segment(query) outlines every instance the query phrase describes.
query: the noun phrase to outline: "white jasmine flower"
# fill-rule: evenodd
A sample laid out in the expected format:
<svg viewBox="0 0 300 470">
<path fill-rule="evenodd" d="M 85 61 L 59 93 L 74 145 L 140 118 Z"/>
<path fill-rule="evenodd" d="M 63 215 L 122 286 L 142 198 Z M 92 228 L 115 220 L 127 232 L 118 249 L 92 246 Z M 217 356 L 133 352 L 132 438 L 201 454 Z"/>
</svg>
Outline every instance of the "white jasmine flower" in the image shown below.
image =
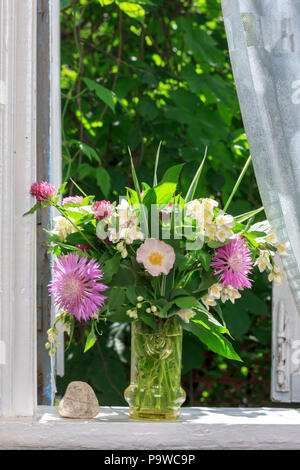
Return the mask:
<svg viewBox="0 0 300 470">
<path fill-rule="evenodd" d="M 286 250 L 287 246 L 287 244 L 278 244 L 276 247 L 276 249 L 279 255 L 282 256 L 287 256 L 288 254 Z"/>
<path fill-rule="evenodd" d="M 221 291 L 223 287 L 221 283 L 215 283 L 210 287 L 208 292 L 209 298 L 212 298 L 219 299 L 221 295 Z"/>
<path fill-rule="evenodd" d="M 230 228 L 234 227 L 233 216 L 230 215 L 225 213 L 224 211 L 219 211 L 215 221 L 218 226 L 226 225 L 229 229 Z"/>
<path fill-rule="evenodd" d="M 210 240 L 214 240 L 215 236 L 215 235 L 217 228 L 215 224 L 207 224 L 209 225 L 206 225 L 205 237 L 206 235 L 209 239 Z"/>
<path fill-rule="evenodd" d="M 193 200 L 187 203 L 185 207 L 186 209 L 186 216 L 191 218 L 191 219 L 199 221 L 203 220 L 204 215 L 203 211 L 203 207 L 199 200 L 195 199 L 197 200 Z"/>
<path fill-rule="evenodd" d="M 197 314 L 192 310 L 190 309 L 182 309 L 175 313 L 186 323 L 189 323 L 190 319 L 191 318 Z"/>
<path fill-rule="evenodd" d="M 233 303 L 235 303 L 235 300 L 242 297 L 239 291 L 231 285 L 226 285 L 228 286 L 224 286 L 221 291 L 221 300 L 224 304 L 227 300 L 229 300 Z"/>
<path fill-rule="evenodd" d="M 270 262 L 270 252 L 266 250 L 262 250 L 259 252 L 259 256 L 255 262 L 255 265 L 257 265 L 259 269 L 260 272 L 263 272 L 266 268 L 266 267 L 271 270 L 272 270 L 272 266 Z"/>
<path fill-rule="evenodd" d="M 68 235 L 72 233 L 76 232 L 76 230 L 73 226 L 65 217 L 61 216 L 58 216 L 53 219 L 55 223 L 54 228 L 51 233 L 58 235 L 61 240 L 65 242 Z"/>
<path fill-rule="evenodd" d="M 218 227 L 215 234 L 215 238 L 219 241 L 223 243 L 227 240 L 231 238 L 233 235 L 233 233 L 226 225 L 222 225 Z"/>
<path fill-rule="evenodd" d="M 211 306 L 215 306 L 216 304 L 216 302 L 214 298 L 210 297 L 209 293 L 208 295 L 207 293 L 206 295 L 204 295 L 201 299 L 203 303 L 209 311 L 209 307 Z"/>
<path fill-rule="evenodd" d="M 213 212 L 213 209 L 218 206 L 218 202 L 212 199 L 208 198 L 202 198 L 201 201 L 205 210 L 210 211 L 208 212 Z"/>
<path fill-rule="evenodd" d="M 131 244 L 135 240 L 143 240 L 144 236 L 141 230 L 138 225 L 138 217 L 137 212 L 133 211 L 127 200 L 122 199 L 121 203 L 117 206 L 113 214 L 113 215 L 117 217 L 117 222 L 119 227 L 117 232 L 117 226 L 108 226 L 109 240 L 113 242 L 123 240 L 127 244 Z M 117 249 L 121 252 L 121 244 Z"/>
<path fill-rule="evenodd" d="M 236 299 L 241 298 L 241 295 L 237 289 L 236 289 L 232 286 L 227 286 L 229 289 L 228 294 L 227 294 L 230 301 L 234 304 Z"/>
<path fill-rule="evenodd" d="M 271 282 L 273 282 L 278 285 L 280 285 L 282 283 L 283 273 L 280 273 L 276 274 L 272 271 L 273 272 L 270 272 L 268 276 L 268 280 Z"/>
<path fill-rule="evenodd" d="M 213 212 L 209 212 L 208 210 L 204 209 L 203 213 L 204 227 L 205 229 L 207 225 L 207 224 L 211 224 L 213 220 Z"/>
<path fill-rule="evenodd" d="M 222 290 L 221 295 L 221 299 L 222 303 L 225 303 L 228 299 L 229 301 L 229 295 L 230 291 L 229 290 L 225 288 L 225 289 Z"/>
<path fill-rule="evenodd" d="M 279 243 L 277 238 L 275 234 L 272 232 L 270 232 L 266 237 L 266 242 L 270 244 L 275 246 Z"/>
</svg>

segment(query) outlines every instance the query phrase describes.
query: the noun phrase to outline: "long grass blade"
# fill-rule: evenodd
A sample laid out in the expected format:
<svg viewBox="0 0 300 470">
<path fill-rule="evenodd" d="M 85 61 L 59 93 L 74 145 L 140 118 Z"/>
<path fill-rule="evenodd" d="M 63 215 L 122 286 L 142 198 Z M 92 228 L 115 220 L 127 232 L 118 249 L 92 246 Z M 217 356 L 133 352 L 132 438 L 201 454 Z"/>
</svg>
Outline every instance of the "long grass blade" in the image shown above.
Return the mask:
<svg viewBox="0 0 300 470">
<path fill-rule="evenodd" d="M 247 220 L 264 210 L 264 208 L 263 206 L 259 208 L 248 212 L 235 217 L 234 218 L 235 221 L 239 223 L 240 223 Z"/>
<path fill-rule="evenodd" d="M 251 155 L 250 155 L 246 162 L 238 179 L 224 207 L 224 211 L 226 211 L 239 186 L 248 167 L 251 161 Z"/>
<path fill-rule="evenodd" d="M 86 194 L 75 181 L 71 178 L 70 179 L 71 181 L 78 190 L 86 197 L 88 197 Z"/>
<path fill-rule="evenodd" d="M 202 170 L 204 164 L 207 156 L 208 147 L 206 145 L 204 156 L 198 169 L 195 175 L 187 193 L 185 199 L 186 202 L 188 202 L 192 200 L 194 196 L 199 180 Z"/>
<path fill-rule="evenodd" d="M 133 161 L 132 154 L 130 148 L 128 147 L 129 156 L 130 156 L 131 167 L 132 177 L 135 189 L 136 190 L 140 206 L 141 214 L 142 219 L 146 237 L 148 237 L 148 222 L 147 213 L 145 212 L 145 208 L 142 202 L 140 186 L 138 180 L 134 166 Z"/>
<path fill-rule="evenodd" d="M 158 182 L 157 181 L 157 173 L 158 165 L 160 154 L 160 152 L 162 141 L 160 141 L 156 155 L 155 164 L 154 172 L 153 183 L 153 187 L 157 186 Z"/>
</svg>

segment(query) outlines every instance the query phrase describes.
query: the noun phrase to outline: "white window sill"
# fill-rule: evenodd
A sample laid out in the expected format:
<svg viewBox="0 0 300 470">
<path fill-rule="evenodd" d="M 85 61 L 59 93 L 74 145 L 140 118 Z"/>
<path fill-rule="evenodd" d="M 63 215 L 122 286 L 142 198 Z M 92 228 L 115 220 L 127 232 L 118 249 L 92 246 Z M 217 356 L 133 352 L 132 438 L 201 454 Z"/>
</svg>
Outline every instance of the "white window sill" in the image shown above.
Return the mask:
<svg viewBox="0 0 300 470">
<path fill-rule="evenodd" d="M 101 412 L 97 417 L 91 420 L 82 420 L 64 419 L 59 416 L 57 408 L 53 407 L 39 407 L 36 418 L 0 418 L 0 449 L 88 449 L 123 450 L 146 449 L 151 450 L 171 449 L 175 450 L 216 449 L 300 449 L 300 411 L 295 409 L 261 408 L 183 408 L 180 419 L 175 422 L 158 422 L 136 421 L 129 419 L 128 408 L 120 407 L 102 407 Z"/>
</svg>

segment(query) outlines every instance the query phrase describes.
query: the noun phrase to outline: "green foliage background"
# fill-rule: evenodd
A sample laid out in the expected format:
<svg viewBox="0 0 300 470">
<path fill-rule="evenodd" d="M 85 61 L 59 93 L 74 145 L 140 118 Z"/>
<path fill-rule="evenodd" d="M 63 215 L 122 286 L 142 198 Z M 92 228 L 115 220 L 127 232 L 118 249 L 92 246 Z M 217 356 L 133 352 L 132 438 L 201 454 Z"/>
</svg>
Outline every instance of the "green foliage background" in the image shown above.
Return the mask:
<svg viewBox="0 0 300 470">
<path fill-rule="evenodd" d="M 208 157 L 197 192 L 196 197 L 216 196 L 222 206 L 226 201 L 249 153 L 232 76 L 221 9 L 220 0 L 143 0 L 139 1 L 89 0 L 61 0 L 63 147 L 63 171 L 65 179 L 73 178 L 89 194 L 94 194 L 98 200 L 105 199 L 116 200 L 125 185 L 131 185 L 127 146 L 131 147 L 139 180 L 152 184 L 154 158 L 159 141 L 162 141 L 160 168 L 161 175 L 170 165 L 185 162 L 182 182 L 185 193 L 208 144 Z M 186 332 L 184 338 L 183 369 L 183 385 L 187 392 L 187 405 L 227 406 L 247 405 L 256 406 L 271 405 L 269 397 L 271 353 L 270 349 L 271 327 L 270 300 L 271 291 L 265 276 L 258 275 L 253 291 L 245 291 L 242 299 L 224 307 L 224 317 L 236 340 L 235 346 L 245 363 L 235 363 L 214 355 Z M 66 354 L 66 376 L 58 381 L 58 392 L 63 393 L 70 380 L 87 380 L 95 389 L 102 405 L 124 405 L 123 392 L 129 381 L 129 356 L 130 334 L 128 325 L 113 324 L 106 328 L 101 339 L 93 349 L 83 354 L 85 332 L 83 328 L 75 330 L 75 342 Z M 249 169 L 228 211 L 234 215 L 248 211 L 261 205 L 253 170 Z M 76 188 L 72 183 L 69 187 L 70 194 L 76 194 Z"/>
</svg>

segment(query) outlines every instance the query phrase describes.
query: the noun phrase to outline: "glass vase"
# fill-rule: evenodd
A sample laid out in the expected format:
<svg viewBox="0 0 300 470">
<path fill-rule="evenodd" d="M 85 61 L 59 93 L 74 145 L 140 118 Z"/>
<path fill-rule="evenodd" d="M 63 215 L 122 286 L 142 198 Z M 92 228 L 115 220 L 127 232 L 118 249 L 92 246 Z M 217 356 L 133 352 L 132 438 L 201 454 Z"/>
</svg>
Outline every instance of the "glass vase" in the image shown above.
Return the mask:
<svg viewBox="0 0 300 470">
<path fill-rule="evenodd" d="M 131 418 L 160 421 L 177 419 L 180 413 L 180 407 L 187 397 L 181 386 L 182 338 L 182 329 L 178 316 L 173 316 L 166 319 L 155 317 L 155 329 L 147 325 L 141 320 L 137 320 L 132 323 L 131 354 L 131 379 L 129 387 L 125 391 L 125 398 L 129 405 Z"/>
</svg>

